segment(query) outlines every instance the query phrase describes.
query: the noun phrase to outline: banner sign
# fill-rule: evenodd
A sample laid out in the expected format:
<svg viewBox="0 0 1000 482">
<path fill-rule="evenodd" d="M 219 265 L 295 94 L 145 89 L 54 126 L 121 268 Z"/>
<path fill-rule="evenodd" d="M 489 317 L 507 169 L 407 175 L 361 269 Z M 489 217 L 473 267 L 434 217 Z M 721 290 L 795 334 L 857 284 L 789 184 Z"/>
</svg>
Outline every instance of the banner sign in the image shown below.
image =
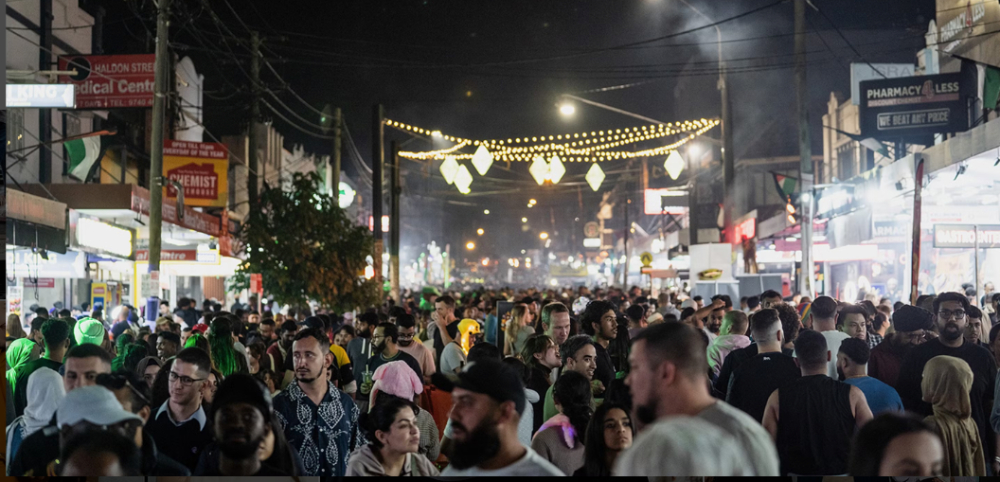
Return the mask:
<svg viewBox="0 0 1000 482">
<path fill-rule="evenodd" d="M 976 225 L 968 224 L 934 224 L 934 248 L 975 248 L 976 242 Z M 1000 225 L 978 225 L 978 243 L 980 249 L 995 248 L 1000 248 Z"/>
<path fill-rule="evenodd" d="M 860 83 L 860 102 L 859 109 L 862 137 L 872 137 L 878 139 L 890 139 L 965 131 L 969 129 L 969 120 L 966 98 L 976 93 L 973 79 L 961 73 L 944 74 L 864 81 Z"/>
<path fill-rule="evenodd" d="M 76 70 L 78 74 L 71 76 L 60 76 L 60 82 L 76 84 L 76 106 L 80 109 L 94 109 L 144 107 L 152 107 L 153 103 L 155 67 L 155 54 L 139 54 L 135 55 L 111 55 L 63 56 L 59 57 L 59 70 Z"/>
<path fill-rule="evenodd" d="M 166 140 L 163 154 L 164 176 L 173 181 L 178 181 L 183 186 L 185 206 L 225 207 L 228 202 L 228 172 L 229 158 L 226 146 L 218 143 L 206 143 Z M 171 185 L 167 185 L 164 197 L 173 200 L 177 198 L 177 190 Z"/>
<path fill-rule="evenodd" d="M 874 79 L 908 77 L 913 76 L 916 67 L 912 64 L 888 64 L 850 63 L 851 85 L 851 100 L 854 105 L 859 105 L 860 95 L 859 96 L 860 82 Z"/>
<path fill-rule="evenodd" d="M 66 108 L 70 109 L 74 107 L 74 85 L 66 84 L 6 84 L 6 100 L 5 104 L 7 108 Z"/>
</svg>

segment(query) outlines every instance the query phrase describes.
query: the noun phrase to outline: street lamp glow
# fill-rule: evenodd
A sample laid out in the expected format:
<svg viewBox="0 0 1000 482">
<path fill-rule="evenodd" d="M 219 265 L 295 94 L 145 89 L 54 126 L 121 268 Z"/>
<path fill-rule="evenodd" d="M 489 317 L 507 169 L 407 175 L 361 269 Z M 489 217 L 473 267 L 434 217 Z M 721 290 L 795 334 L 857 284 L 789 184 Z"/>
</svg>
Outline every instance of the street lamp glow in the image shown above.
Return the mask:
<svg viewBox="0 0 1000 482">
<path fill-rule="evenodd" d="M 480 236 L 484 235 L 484 230 L 483 228 L 479 228 L 477 231 L 477 234 Z"/>
<path fill-rule="evenodd" d="M 537 201 L 534 199 L 530 199 L 528 203 L 532 205 L 537 204 Z"/>
<path fill-rule="evenodd" d="M 490 210 L 489 209 L 485 209 L 487 210 L 484 210 L 484 215 L 488 215 L 490 214 Z"/>
<path fill-rule="evenodd" d="M 475 249 L 475 243 L 470 241 L 466 245 L 466 249 L 471 251 Z"/>
<path fill-rule="evenodd" d="M 550 237 L 549 236 L 547 232 L 542 232 L 539 234 L 539 238 L 542 240 L 546 240 Z"/>
<path fill-rule="evenodd" d="M 559 110 L 562 115 L 568 117 L 575 115 L 575 106 L 568 102 L 564 102 L 559 106 Z"/>
<path fill-rule="evenodd" d="M 442 135 L 441 131 L 436 130 L 431 132 L 431 136 L 435 138 L 441 138 L 442 136 Z"/>
<path fill-rule="evenodd" d="M 522 223 L 527 223 L 528 221 L 526 217 L 522 217 L 521 219 Z"/>
</svg>

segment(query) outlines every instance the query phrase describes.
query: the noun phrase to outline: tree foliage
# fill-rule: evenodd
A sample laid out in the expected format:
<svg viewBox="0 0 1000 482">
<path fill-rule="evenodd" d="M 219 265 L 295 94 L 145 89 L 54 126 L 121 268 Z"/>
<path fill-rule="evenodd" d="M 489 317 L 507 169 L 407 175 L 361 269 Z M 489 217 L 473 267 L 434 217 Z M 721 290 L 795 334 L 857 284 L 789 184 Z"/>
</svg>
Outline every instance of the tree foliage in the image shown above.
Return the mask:
<svg viewBox="0 0 1000 482">
<path fill-rule="evenodd" d="M 261 273 L 264 292 L 273 296 L 276 303 L 303 307 L 310 299 L 340 312 L 374 305 L 378 299 L 375 280 L 365 280 L 362 274 L 367 264 L 366 257 L 373 253 L 373 238 L 365 227 L 354 225 L 332 197 L 323 192 L 319 175 L 295 173 L 291 192 L 270 187 L 260 194 L 258 207 L 251 209 L 248 221 L 244 224 L 240 238 L 246 250 L 246 259 L 232 279 L 231 286 L 237 290 L 250 288 L 250 273 Z"/>
</svg>

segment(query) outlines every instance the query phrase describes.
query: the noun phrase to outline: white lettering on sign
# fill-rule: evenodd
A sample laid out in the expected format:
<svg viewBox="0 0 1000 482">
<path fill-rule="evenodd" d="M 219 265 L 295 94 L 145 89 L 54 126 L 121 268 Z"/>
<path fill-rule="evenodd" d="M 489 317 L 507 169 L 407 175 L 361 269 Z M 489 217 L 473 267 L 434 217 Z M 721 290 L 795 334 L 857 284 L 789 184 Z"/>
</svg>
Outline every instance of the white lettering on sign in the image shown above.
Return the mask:
<svg viewBox="0 0 1000 482">
<path fill-rule="evenodd" d="M 987 249 L 1000 247 L 1000 226 L 992 225 L 980 225 L 977 231 L 974 225 L 935 225 L 934 240 L 934 246 L 940 248 L 974 248 L 976 245 L 976 239 L 978 236 L 978 244 L 980 248 Z"/>
<path fill-rule="evenodd" d="M 878 114 L 878 130 L 887 130 L 898 129 L 944 125 L 948 125 L 950 118 L 950 109 L 933 109 L 935 110 L 898 112 Z"/>
</svg>

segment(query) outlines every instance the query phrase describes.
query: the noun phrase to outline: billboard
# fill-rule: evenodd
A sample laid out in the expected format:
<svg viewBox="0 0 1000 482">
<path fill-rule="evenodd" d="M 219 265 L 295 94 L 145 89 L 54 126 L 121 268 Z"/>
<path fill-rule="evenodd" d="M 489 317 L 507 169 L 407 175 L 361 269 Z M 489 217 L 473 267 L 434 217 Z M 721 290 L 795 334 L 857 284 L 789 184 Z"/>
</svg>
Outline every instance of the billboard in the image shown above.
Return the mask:
<svg viewBox="0 0 1000 482">
<path fill-rule="evenodd" d="M 74 108 L 74 85 L 68 84 L 6 84 L 6 107 L 11 108 Z"/>
<path fill-rule="evenodd" d="M 978 225 L 978 231 L 975 224 L 934 224 L 934 239 L 933 244 L 935 248 L 975 248 L 978 233 L 978 245 L 980 249 L 1000 248 L 1000 225 Z"/>
<path fill-rule="evenodd" d="M 75 84 L 76 88 L 76 109 L 97 109 L 143 107 L 152 107 L 153 103 L 155 68 L 155 54 L 137 54 L 133 55 L 72 55 L 59 57 L 59 70 L 76 70 L 78 74 L 70 76 L 63 75 L 59 77 L 61 83 Z"/>
<path fill-rule="evenodd" d="M 898 140 L 903 138 L 953 132 L 961 132 L 969 129 L 969 115 L 966 101 L 968 97 L 976 95 L 974 79 L 962 73 L 945 74 L 864 81 L 860 83 L 860 98 L 859 111 L 862 136 L 880 139 Z"/>
<path fill-rule="evenodd" d="M 164 176 L 173 181 L 177 181 L 183 186 L 184 204 L 190 206 L 225 207 L 228 202 L 228 177 L 229 154 L 225 145 L 217 143 L 205 143 L 165 140 L 163 157 Z M 169 184 L 166 188 L 165 198 L 172 201 L 177 198 L 177 190 Z"/>
</svg>

